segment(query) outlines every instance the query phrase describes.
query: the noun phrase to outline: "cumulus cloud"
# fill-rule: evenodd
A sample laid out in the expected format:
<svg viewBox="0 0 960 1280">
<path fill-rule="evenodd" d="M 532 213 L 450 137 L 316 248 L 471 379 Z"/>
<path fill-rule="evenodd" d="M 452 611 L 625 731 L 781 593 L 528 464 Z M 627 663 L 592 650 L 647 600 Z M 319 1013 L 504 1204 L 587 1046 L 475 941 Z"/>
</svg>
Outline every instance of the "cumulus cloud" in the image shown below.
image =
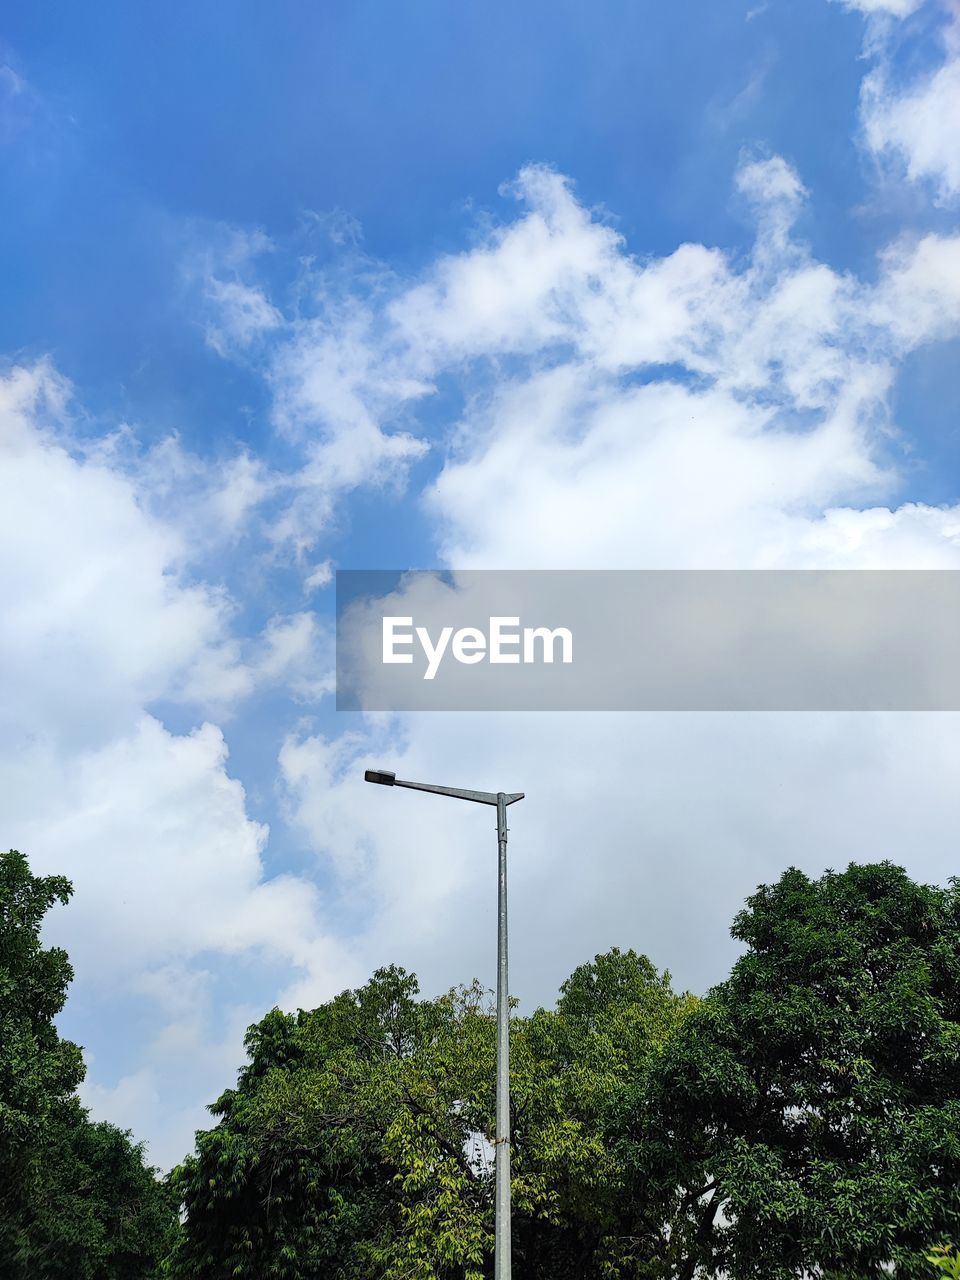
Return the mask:
<svg viewBox="0 0 960 1280">
<path fill-rule="evenodd" d="M 173 733 L 145 709 L 157 701 L 228 707 L 252 691 L 277 682 L 307 698 L 320 696 L 330 663 L 323 632 L 310 612 L 274 616 L 259 635 L 245 638 L 234 633 L 235 606 L 222 589 L 195 579 L 186 531 L 152 513 L 153 487 L 127 470 L 116 450 L 75 448 L 69 418 L 69 386 L 47 365 L 38 365 L 0 378 L 0 589 L 5 603 L 0 649 L 4 691 L 0 716 L 0 792 L 4 797 L 5 842 L 28 853 L 35 870 L 64 873 L 75 883 L 75 900 L 56 922 L 58 941 L 67 946 L 77 972 L 76 998 L 81 1004 L 150 1002 L 158 1042 L 190 1032 L 196 1053 L 188 1057 L 144 1047 L 149 1065 L 136 1065 L 118 1081 L 109 1059 L 131 1054 L 120 1033 L 106 1053 L 88 1044 L 94 1059 L 86 1096 L 95 1108 L 117 1120 L 146 1107 L 152 1135 L 164 1131 L 163 1160 L 188 1149 L 199 1096 L 223 1085 L 223 1044 L 236 1062 L 245 1022 L 260 1012 L 230 994 L 230 970 L 254 957 L 272 978 L 261 998 L 313 1002 L 339 988 L 351 962 L 332 937 L 315 884 L 299 876 L 266 874 L 263 857 L 267 829 L 248 815 L 244 790 L 229 772 L 222 731 L 208 722 L 187 733 Z M 201 1011 L 213 1009 L 233 1027 L 201 1031 Z M 205 1052 L 220 1069 L 196 1075 Z M 163 975 L 177 972 L 176 999 Z"/>
<path fill-rule="evenodd" d="M 234 331 L 226 355 L 255 362 L 273 393 L 273 422 L 296 461 L 284 474 L 243 456 L 218 485 L 173 442 L 138 469 L 105 452 L 79 455 L 42 423 L 35 373 L 10 382 L 7 437 L 30 533 L 4 579 L 25 639 L 11 643 L 20 694 L 6 768 L 17 842 L 78 882 L 68 940 L 81 972 L 104 983 L 109 954 L 131 954 L 129 988 L 164 1010 L 149 1056 L 89 1084 L 98 1105 L 178 1126 L 195 1116 L 195 1095 L 168 1064 L 191 1055 L 211 1065 L 201 1087 L 223 1068 L 256 1001 L 310 1004 L 390 960 L 420 969 L 428 990 L 492 971 L 492 829 L 485 809 L 362 787 L 362 768 L 378 762 L 413 777 L 528 792 L 512 812 L 515 990 L 529 1002 L 546 999 L 573 965 L 610 944 L 639 947 L 698 987 L 721 975 L 729 950 L 725 928 L 745 893 L 793 861 L 814 870 L 852 858 L 891 856 L 933 879 L 946 875 L 957 818 L 955 717 L 459 717 L 363 721 L 354 733 L 328 737 L 311 724 L 290 730 L 278 762 L 289 823 L 324 868 L 324 897 L 302 876 L 265 876 L 263 830 L 230 772 L 223 733 L 211 723 L 178 735 L 149 713 L 150 700 L 176 697 L 228 703 L 271 680 L 313 699 L 329 687 L 329 639 L 309 611 L 273 618 L 257 637 L 237 637 L 231 598 L 190 571 L 183 530 L 202 527 L 175 493 L 217 494 L 241 531 L 253 510 L 268 510 L 256 536 L 300 567 L 307 591 L 329 580 L 316 543 L 358 486 L 400 486 L 429 447 L 439 461 L 421 497 L 438 559 L 456 567 L 958 567 L 960 510 L 905 501 L 890 393 L 905 355 L 960 331 L 955 236 L 898 239 L 864 279 L 817 260 L 795 230 L 809 193 L 783 157 L 745 158 L 735 184 L 757 227 L 749 253 L 689 242 L 660 257 L 635 255 L 605 215 L 582 205 L 569 179 L 543 166 L 526 167 L 508 190 L 520 206 L 464 252 L 442 255 L 414 280 L 366 270 L 355 280 L 312 280 L 288 313 L 239 267 L 237 280 L 266 300 L 232 312 L 237 295 L 210 296 Z M 444 379 L 459 389 L 462 408 L 451 422 L 423 412 Z M 244 999 L 219 998 L 229 969 L 244 969 Z M 47 377 L 48 415 L 62 412 L 63 386 Z M 203 1010 L 225 1007 L 221 1025 L 205 1027 Z M 88 678 L 56 683 L 55 664 Z M 249 958 L 270 975 L 258 987 Z"/>
<path fill-rule="evenodd" d="M 0 382 L 0 448 L 3 454 L 0 534 L 5 550 L 0 571 L 6 618 L 0 642 L 0 660 L 10 692 L 3 712 L 19 724 L 53 723 L 91 739 L 128 720 L 132 709 L 162 696 L 177 696 L 202 664 L 210 700 L 230 699 L 249 688 L 249 678 L 228 628 L 229 602 L 216 590 L 182 577 L 186 548 L 178 530 L 146 515 L 128 478 L 103 463 L 78 459 L 67 448 L 56 426 L 62 422 L 67 388 L 47 366 L 16 370 Z"/>
<path fill-rule="evenodd" d="M 478 536 L 467 527 L 482 509 L 496 510 L 489 487 L 507 485 L 532 526 L 544 530 L 561 505 L 593 505 L 594 491 L 582 485 L 581 467 L 597 478 L 606 464 L 614 497 L 632 492 L 631 536 L 624 501 L 611 502 L 607 541 L 621 559 L 639 542 L 645 562 L 685 555 L 672 538 L 667 496 L 695 485 L 705 496 L 688 510 L 688 531 L 700 521 L 704 534 L 687 549 L 712 564 L 735 558 L 750 544 L 763 545 L 771 563 L 795 563 L 807 524 L 833 504 L 863 503 L 894 491 L 895 479 L 876 441 L 891 429 L 887 405 L 895 365 L 908 351 L 957 331 L 957 238 L 932 236 L 894 245 L 881 261 L 877 281 L 861 281 L 813 259 L 793 230 L 809 193 L 784 157 L 745 158 L 735 182 L 757 223 L 756 244 L 745 263 L 716 248 L 690 242 L 661 258 L 635 259 L 609 221 L 579 204 L 568 178 L 542 166 L 527 166 L 505 191 L 521 202 L 522 214 L 492 227 L 469 252 L 442 256 L 413 283 L 364 265 L 355 282 L 310 276 L 295 313 L 271 334 L 260 364 L 271 384 L 275 425 L 300 451 L 300 465 L 277 482 L 280 500 L 268 527 L 275 547 L 294 552 L 310 579 L 314 548 L 343 496 L 362 486 L 400 487 L 429 440 L 416 415 L 443 377 L 462 383 L 467 412 L 437 443 L 446 465 L 426 501 L 441 525 L 440 548 L 446 558 L 472 564 Z M 718 505 L 735 514 L 741 532 L 717 539 Z M 718 467 L 732 476 L 725 487 L 707 483 Z M 579 538 L 579 561 L 589 555 L 593 540 Z M 541 563 L 542 549 L 533 538 L 531 563 Z M 509 375 L 493 366 L 513 361 Z"/>
<path fill-rule="evenodd" d="M 127 734 L 98 749 L 65 755 L 39 740 L 4 763 L 5 794 L 14 798 L 6 819 L 37 865 L 61 870 L 75 881 L 75 897 L 59 928 L 80 973 L 103 981 L 112 974 L 117 985 L 141 982 L 144 971 L 210 951 L 236 955 L 250 948 L 262 948 L 273 959 L 308 969 L 321 983 L 331 954 L 318 930 L 318 895 L 311 883 L 292 877 L 264 878 L 261 857 L 268 830 L 247 816 L 243 787 L 227 774 L 227 752 L 222 733 L 209 723 L 185 735 L 172 734 L 155 719 L 145 715 Z M 124 956 L 123 971 L 116 972 L 116 956 Z"/>
<path fill-rule="evenodd" d="M 749 162 L 742 165 L 736 176 L 736 184 L 739 189 L 759 203 L 783 202 L 790 208 L 795 207 L 808 193 L 794 169 L 780 156 L 773 156 L 767 159 Z"/>
<path fill-rule="evenodd" d="M 899 26 L 892 19 L 907 17 L 920 7 L 920 0 L 849 0 L 848 7 L 856 7 L 869 14 L 885 14 L 889 20 L 878 27 L 868 27 L 867 53 L 877 57 L 877 64 L 862 81 L 860 109 L 863 142 L 879 163 L 896 176 L 932 189 L 939 204 L 953 202 L 960 193 L 960 149 L 956 122 L 960 115 L 960 12 L 953 3 L 944 6 L 945 18 L 940 28 L 943 56 L 905 80 L 897 60 Z"/>
<path fill-rule="evenodd" d="M 892 88 L 886 68 L 877 68 L 865 79 L 862 95 L 862 116 L 866 144 L 880 157 L 891 158 L 901 164 L 909 181 L 930 181 L 942 202 L 960 196 L 960 139 L 956 122 L 960 117 L 960 58 L 954 50 L 944 63 L 918 81 L 902 89 Z"/>
<path fill-rule="evenodd" d="M 634 947 L 672 969 L 678 982 L 701 990 L 723 976 L 734 954 L 727 927 L 746 895 L 793 864 L 812 872 L 885 856 L 904 863 L 917 878 L 943 881 L 956 870 L 952 833 L 960 816 L 954 773 L 960 762 L 956 716 L 726 715 L 432 715 L 329 742 L 317 735 L 291 737 L 281 760 L 294 814 L 319 854 L 339 859 L 339 874 L 364 903 L 354 945 L 366 968 L 393 960 L 415 969 L 432 992 L 475 974 L 492 986 L 495 977 L 496 837 L 488 809 L 411 792 L 363 787 L 363 769 L 385 765 L 404 777 L 471 787 L 526 791 L 526 799 L 510 809 L 511 988 L 526 1011 L 551 998 L 575 965 L 610 946 Z"/>
<path fill-rule="evenodd" d="M 663 258 L 637 260 L 607 222 L 579 204 L 567 179 L 544 167 L 525 168 L 511 189 L 524 208 L 470 251 L 441 258 L 419 281 L 373 298 L 358 295 L 342 307 L 354 319 L 332 339 L 328 329 L 291 328 L 274 361 L 316 373 L 318 405 L 334 340 L 351 389 L 343 404 L 325 412 L 358 421 L 377 439 L 382 416 L 429 390 L 440 376 L 460 378 L 469 389 L 465 414 L 444 439 L 445 464 L 426 496 L 443 559 L 462 568 L 491 565 L 798 566 L 822 563 L 875 564 L 867 507 L 897 492 L 895 437 L 888 404 L 897 364 L 910 350 L 960 333 L 960 239 L 934 235 L 897 242 L 880 258 L 876 279 L 862 281 L 816 260 L 792 231 L 807 194 L 800 178 L 782 157 L 745 161 L 736 178 L 758 224 L 753 252 L 745 261 L 704 245 L 686 244 Z M 932 509 L 910 517 L 913 564 L 938 563 L 956 553 L 951 514 Z M 291 531 L 305 527 L 296 502 L 281 519 Z M 861 521 L 864 536 L 851 538 L 849 526 Z M 916 539 L 920 527 L 930 536 L 922 549 Z"/>
<path fill-rule="evenodd" d="M 636 258 L 608 221 L 580 205 L 569 181 L 547 169 L 525 169 L 513 187 L 522 210 L 465 253 L 444 256 L 415 283 L 397 289 L 365 329 L 384 338 L 391 370 L 402 352 L 419 378 L 458 378 L 467 390 L 463 415 L 443 436 L 444 466 L 424 495 L 441 561 L 454 567 L 960 568 L 960 508 L 903 501 L 890 396 L 901 360 L 913 349 L 960 333 L 955 237 L 932 236 L 896 241 L 865 280 L 818 262 L 792 229 L 808 193 L 785 159 L 746 159 L 736 181 L 758 225 L 752 254 L 736 258 L 720 249 L 688 243 L 663 258 Z M 355 944 L 370 966 L 393 957 L 420 970 L 429 988 L 475 972 L 491 981 L 495 884 L 490 823 L 469 805 L 362 787 L 363 768 L 379 764 L 414 778 L 528 793 L 512 811 L 513 989 L 528 1002 L 547 999 L 574 963 L 609 945 L 636 946 L 700 988 L 721 975 L 731 952 L 725 929 L 745 894 L 792 862 L 816 872 L 852 859 L 892 857 L 919 876 L 942 880 L 951 870 L 950 831 L 960 814 L 951 774 L 956 765 L 956 716 L 520 716 L 494 715 L 380 719 L 349 735 L 293 732 L 280 757 L 292 823 L 366 903 Z"/>
</svg>

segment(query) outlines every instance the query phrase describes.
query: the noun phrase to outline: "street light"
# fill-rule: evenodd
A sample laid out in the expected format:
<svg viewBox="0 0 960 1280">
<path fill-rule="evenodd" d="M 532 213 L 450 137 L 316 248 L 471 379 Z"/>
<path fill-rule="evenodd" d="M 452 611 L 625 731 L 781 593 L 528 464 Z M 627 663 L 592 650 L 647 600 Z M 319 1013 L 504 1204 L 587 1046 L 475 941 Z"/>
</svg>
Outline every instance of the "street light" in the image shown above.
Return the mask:
<svg viewBox="0 0 960 1280">
<path fill-rule="evenodd" d="M 495 1280 L 511 1280 L 510 1130 L 509 1091 L 509 1015 L 507 917 L 507 867 L 506 858 L 507 836 L 506 807 L 524 798 L 524 793 L 492 793 L 399 780 L 393 772 L 384 770 L 366 770 L 364 781 L 381 785 L 404 787 L 497 807 L 498 863 L 498 942 L 495 1171 Z"/>
</svg>

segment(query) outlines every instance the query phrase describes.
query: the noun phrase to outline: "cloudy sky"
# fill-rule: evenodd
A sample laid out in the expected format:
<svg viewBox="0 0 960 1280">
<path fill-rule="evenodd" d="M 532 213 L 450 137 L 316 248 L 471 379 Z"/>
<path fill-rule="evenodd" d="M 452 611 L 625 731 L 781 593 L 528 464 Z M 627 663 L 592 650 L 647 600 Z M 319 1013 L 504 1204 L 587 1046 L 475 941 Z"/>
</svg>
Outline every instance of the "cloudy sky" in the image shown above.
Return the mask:
<svg viewBox="0 0 960 1280">
<path fill-rule="evenodd" d="M 697 991 L 722 978 L 735 952 L 727 927 L 746 894 L 793 863 L 812 872 L 884 856 L 935 882 L 958 870 L 960 719 L 957 715 L 338 715 L 333 708 L 332 573 L 336 568 L 960 568 L 960 7 L 952 0 L 695 0 L 673 5 L 576 1 L 233 4 L 145 5 L 19 1 L 0 26 L 1 309 L 0 316 L 0 843 L 75 882 L 74 902 L 49 920 L 48 939 L 68 948 L 77 974 L 62 1029 L 85 1046 L 89 1106 L 147 1139 L 157 1164 L 175 1163 L 240 1062 L 243 1029 L 272 1005 L 309 1007 L 393 961 L 417 971 L 428 994 L 475 976 L 494 981 L 495 849 L 489 811 L 362 786 L 363 767 L 378 763 L 412 778 L 528 793 L 511 811 L 512 988 L 526 1011 L 550 999 L 571 968 L 611 945 L 640 949 Z"/>
</svg>

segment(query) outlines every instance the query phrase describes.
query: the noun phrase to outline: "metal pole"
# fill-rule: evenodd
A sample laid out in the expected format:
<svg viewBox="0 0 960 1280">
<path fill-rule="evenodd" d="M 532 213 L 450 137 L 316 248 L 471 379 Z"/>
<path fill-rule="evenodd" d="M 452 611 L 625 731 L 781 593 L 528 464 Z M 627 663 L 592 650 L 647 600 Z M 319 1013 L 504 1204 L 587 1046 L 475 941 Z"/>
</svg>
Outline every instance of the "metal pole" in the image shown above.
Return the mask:
<svg viewBox="0 0 960 1280">
<path fill-rule="evenodd" d="M 497 821 L 499 856 L 498 903 L 497 1048 L 496 1124 L 495 1159 L 495 1280 L 511 1280 L 511 1185 L 510 1162 L 509 1011 L 507 931 L 507 841 L 506 796 L 503 792 L 497 794 Z"/>
<path fill-rule="evenodd" d="M 497 807 L 498 848 L 499 852 L 496 1093 L 495 1172 L 495 1280 L 511 1280 L 512 1270 L 511 1247 L 511 1185 L 509 1055 L 509 1032 L 510 1020 L 508 974 L 507 895 L 507 807 L 525 798 L 523 793 L 484 792 L 402 780 L 392 770 L 370 769 L 364 772 L 365 782 L 419 790 Z"/>
</svg>

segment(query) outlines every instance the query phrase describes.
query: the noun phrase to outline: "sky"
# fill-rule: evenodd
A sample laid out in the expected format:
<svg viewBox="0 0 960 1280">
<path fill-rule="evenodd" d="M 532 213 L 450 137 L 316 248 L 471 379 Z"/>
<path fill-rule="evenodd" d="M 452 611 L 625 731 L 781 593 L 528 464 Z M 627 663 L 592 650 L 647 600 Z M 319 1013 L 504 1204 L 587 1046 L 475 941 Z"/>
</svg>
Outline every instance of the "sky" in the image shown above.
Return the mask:
<svg viewBox="0 0 960 1280">
<path fill-rule="evenodd" d="M 958 870 L 960 719 L 956 714 L 358 714 L 334 710 L 333 572 L 361 568 L 960 568 L 960 6 L 953 0 L 689 0 L 675 5 L 481 2 L 233 4 L 146 5 L 14 1 L 0 20 L 0 599 L 0 843 L 74 882 L 73 902 L 50 915 L 45 938 L 68 949 L 76 974 L 60 1027 L 83 1046 L 92 1114 L 132 1129 L 162 1169 L 179 1161 L 243 1059 L 243 1030 L 271 1007 L 309 1008 L 394 962 L 418 973 L 426 995 L 495 975 L 495 844 L 488 810 L 363 786 L 363 768 L 381 764 L 404 777 L 527 794 L 511 811 L 511 987 L 524 1013 L 550 1001 L 572 968 L 611 946 L 634 947 L 696 992 L 723 979 L 737 953 L 728 926 L 747 895 L 794 864 L 812 873 L 885 857 L 938 884 Z"/>
</svg>

